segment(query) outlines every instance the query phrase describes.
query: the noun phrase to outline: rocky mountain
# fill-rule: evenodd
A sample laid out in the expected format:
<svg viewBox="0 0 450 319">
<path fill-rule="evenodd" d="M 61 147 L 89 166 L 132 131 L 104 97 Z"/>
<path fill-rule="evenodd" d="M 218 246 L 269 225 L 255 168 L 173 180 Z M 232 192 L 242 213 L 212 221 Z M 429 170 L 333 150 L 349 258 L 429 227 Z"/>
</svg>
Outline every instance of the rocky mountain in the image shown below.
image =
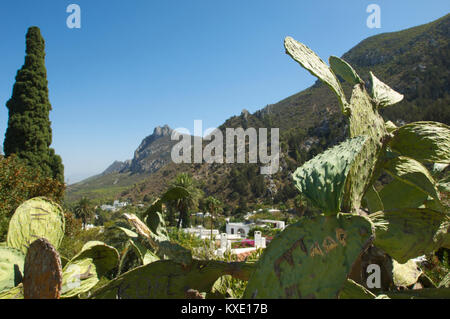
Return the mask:
<svg viewBox="0 0 450 319">
<path fill-rule="evenodd" d="M 120 161 L 115 161 L 100 175 L 105 175 L 113 173 L 151 173 L 155 172 L 165 165 L 170 161 L 170 153 L 173 145 L 177 143 L 177 141 L 171 141 L 171 135 L 173 130 L 166 124 L 163 127 L 159 126 L 155 128 L 152 134 L 143 139 L 141 143 L 134 153 L 133 159 L 122 162 Z"/>
<path fill-rule="evenodd" d="M 171 147 L 168 127 L 157 128 L 152 135 L 144 139 L 130 163 L 114 163 L 106 171 L 112 172 L 99 178 L 89 179 L 89 186 L 69 186 L 68 196 L 74 198 L 74 194 L 106 194 L 140 201 L 145 194 L 156 195 L 177 172 L 185 171 L 191 173 L 200 181 L 205 193 L 214 195 L 229 203 L 247 203 L 269 201 L 285 203 L 297 194 L 290 181 L 289 174 L 304 162 L 331 146 L 346 138 L 346 119 L 340 114 L 336 98 L 327 86 L 318 81 L 313 86 L 252 114 L 245 110 L 238 116 L 234 116 L 226 120 L 220 128 L 223 130 L 228 127 L 280 128 L 281 150 L 281 172 L 273 176 L 261 177 L 257 164 L 233 165 L 186 164 L 178 165 L 170 162 L 170 156 L 166 157 Z M 411 121 L 428 120 L 450 124 L 450 41 L 450 13 L 440 19 L 430 23 L 398 32 L 380 34 L 366 39 L 344 54 L 342 58 L 350 63 L 367 83 L 370 70 L 381 80 L 406 96 L 402 102 L 383 111 L 383 117 L 400 125 Z M 350 88 L 343 82 L 344 90 L 348 95 Z M 292 67 L 299 67 L 293 60 Z M 284 54 L 281 47 L 280 54 Z"/>
</svg>

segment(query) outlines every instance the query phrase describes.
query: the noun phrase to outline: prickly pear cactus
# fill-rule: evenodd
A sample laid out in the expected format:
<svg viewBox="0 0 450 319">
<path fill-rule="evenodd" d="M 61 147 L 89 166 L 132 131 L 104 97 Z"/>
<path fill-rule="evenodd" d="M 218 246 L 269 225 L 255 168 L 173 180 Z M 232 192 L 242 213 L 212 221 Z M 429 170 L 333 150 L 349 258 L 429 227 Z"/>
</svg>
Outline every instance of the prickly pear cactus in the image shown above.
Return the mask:
<svg viewBox="0 0 450 319">
<path fill-rule="evenodd" d="M 405 156 L 413 158 L 421 162 L 428 163 L 439 163 L 450 164 L 450 127 L 442 123 L 422 121 L 407 124 L 397 129 L 393 132 L 394 138 L 389 142 L 389 146 L 394 150 Z"/>
<path fill-rule="evenodd" d="M 57 250 L 64 236 L 65 223 L 63 211 L 59 205 L 43 197 L 38 197 L 29 200 L 20 205 L 16 210 L 10 221 L 7 237 L 7 246 L 20 249 L 25 255 L 29 246 L 36 238 L 46 238 Z"/>
<path fill-rule="evenodd" d="M 332 70 L 335 74 L 340 76 L 347 82 L 352 85 L 360 84 L 364 84 L 364 82 L 353 68 L 345 61 L 335 56 L 331 56 L 329 59 L 329 62 Z"/>
<path fill-rule="evenodd" d="M 337 96 L 344 113 L 346 112 L 347 102 L 342 88 L 338 80 L 333 72 L 328 65 L 309 48 L 303 44 L 290 37 L 286 37 L 284 43 L 286 53 L 292 57 L 297 62 L 303 67 L 330 87 L 330 88 Z"/>
<path fill-rule="evenodd" d="M 315 157 L 296 170 L 293 175 L 293 178 L 299 191 L 313 203 L 318 208 L 322 210 L 326 214 L 333 213 L 335 214 L 339 212 L 343 195 L 345 183 L 349 172 L 353 162 L 367 141 L 367 137 L 361 136 L 346 141 L 334 147 Z"/>
<path fill-rule="evenodd" d="M 428 209 L 416 208 L 418 209 L 405 209 L 390 211 L 378 212 L 369 216 L 375 226 L 376 236 L 374 244 L 378 247 L 382 249 L 400 263 L 405 263 L 409 260 L 426 254 L 435 251 L 444 245 L 449 236 L 450 222 L 450 217 L 444 213 Z"/>
<path fill-rule="evenodd" d="M 360 285 L 354 281 L 348 278 L 339 294 L 339 299 L 375 299 L 376 295 L 364 287 Z"/>
<path fill-rule="evenodd" d="M 63 276 L 62 293 L 61 298 L 68 298 L 75 297 L 90 290 L 99 282 L 100 278 L 117 266 L 119 258 L 119 255 L 116 249 L 101 242 L 93 241 L 85 244 L 80 253 L 75 256 L 63 269 Z"/>
<path fill-rule="evenodd" d="M 25 255 L 21 251 L 14 248 L 4 246 L 0 246 L 0 292 L 10 289 L 16 286 L 22 281 L 24 265 Z"/>
<path fill-rule="evenodd" d="M 405 183 L 398 179 L 393 180 L 393 181 L 382 188 L 379 193 L 385 211 L 396 210 L 406 208 L 417 208 L 424 204 L 428 197 L 428 195 L 420 190 L 416 187 Z"/>
<path fill-rule="evenodd" d="M 15 287 L 8 290 L 4 290 L 3 292 L 0 292 L 0 299 L 24 299 L 23 292 L 23 285 L 21 282 L 19 285 Z"/>
<path fill-rule="evenodd" d="M 130 240 L 130 244 L 133 249 L 140 259 L 143 266 L 156 261 L 161 259 L 155 254 L 137 241 L 134 241 Z"/>
<path fill-rule="evenodd" d="M 370 73 L 372 84 L 372 97 L 375 102 L 377 107 L 381 108 L 393 105 L 398 103 L 402 101 L 404 97 L 403 95 L 395 91 L 384 83 L 379 80 L 371 71 Z"/>
<path fill-rule="evenodd" d="M 312 51 L 304 45 L 289 37 L 285 41 L 286 52 L 310 72 L 329 86 L 337 96 L 342 108 L 342 112 L 349 117 L 349 132 L 350 137 L 366 136 L 368 139 L 360 153 L 355 159 L 346 182 L 342 211 L 358 213 L 363 196 L 377 174 L 379 167 L 378 161 L 384 151 L 383 143 L 388 133 L 382 118 L 378 113 L 377 107 L 385 106 L 399 102 L 402 96 L 377 79 L 372 75 L 373 87 L 372 98 L 367 92 L 361 79 L 354 69 L 346 62 L 336 57 L 330 57 L 331 69 Z M 347 104 L 342 88 L 333 71 L 340 75 L 343 79 L 354 85 L 350 101 Z"/>
<path fill-rule="evenodd" d="M 36 240 L 29 246 L 25 260 L 23 284 L 24 298 L 27 299 L 59 299 L 61 291 L 62 281 L 62 272 L 59 254 L 49 241 L 44 238 Z"/>
<path fill-rule="evenodd" d="M 312 219 L 303 219 L 297 223 L 289 226 L 272 241 L 259 260 L 257 268 L 250 278 L 243 298 L 336 298 L 345 282 L 354 262 L 372 241 L 373 232 L 371 223 L 365 217 L 347 214 L 340 214 L 336 216 L 318 216 Z"/>
<path fill-rule="evenodd" d="M 346 193 L 344 197 L 344 211 L 349 212 L 349 211 L 356 212 L 360 206 L 362 198 L 365 192 L 372 183 L 377 170 L 377 163 L 383 151 L 383 141 L 387 133 L 382 117 L 378 114 L 377 110 L 373 105 L 370 97 L 363 86 L 358 84 L 354 86 L 350 103 L 350 112 L 349 119 L 350 137 L 363 136 L 367 136 L 369 139 L 360 153 L 356 158 L 350 171 L 346 186 Z"/>
<path fill-rule="evenodd" d="M 425 194 L 439 201 L 439 194 L 436 185 L 436 183 L 431 175 L 427 169 L 419 162 L 413 159 L 403 156 L 399 156 L 387 162 L 384 167 L 386 171 L 392 176 L 397 179 L 416 188 L 421 191 Z"/>
<path fill-rule="evenodd" d="M 175 243 L 171 243 L 167 235 L 166 237 L 166 232 L 155 226 L 157 233 L 155 233 L 147 227 L 147 225 L 141 221 L 138 217 L 133 214 L 124 214 L 124 216 L 132 226 L 136 229 L 137 233 L 147 239 L 150 245 L 154 250 L 154 251 L 159 258 L 167 258 L 175 261 L 180 263 L 184 265 L 188 265 L 192 260 L 192 254 L 190 250 L 183 247 Z"/>
<path fill-rule="evenodd" d="M 240 279 L 247 280 L 254 267 L 251 265 L 240 263 L 227 263 L 216 261 L 201 261 L 195 260 L 187 267 L 170 260 L 160 260 L 147 265 L 136 268 L 116 278 L 100 289 L 93 296 L 94 299 L 184 299 L 188 290 L 195 290 L 199 292 L 209 292 L 218 278 L 228 274 Z"/>
</svg>

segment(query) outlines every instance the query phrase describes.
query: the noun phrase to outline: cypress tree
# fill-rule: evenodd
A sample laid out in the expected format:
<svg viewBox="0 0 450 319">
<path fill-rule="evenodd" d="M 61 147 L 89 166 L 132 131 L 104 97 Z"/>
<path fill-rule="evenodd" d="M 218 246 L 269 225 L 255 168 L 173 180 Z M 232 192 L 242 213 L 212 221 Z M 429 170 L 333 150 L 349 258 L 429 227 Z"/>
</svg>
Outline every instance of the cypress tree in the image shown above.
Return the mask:
<svg viewBox="0 0 450 319">
<path fill-rule="evenodd" d="M 52 139 L 51 123 L 49 117 L 51 106 L 48 95 L 47 78 L 45 63 L 45 42 L 38 27 L 30 27 L 26 35 L 26 50 L 25 63 L 17 73 L 11 99 L 6 104 L 9 111 L 8 127 L 5 135 L 4 146 L 4 152 L 6 156 L 15 154 L 29 166 L 39 170 L 45 176 L 64 182 L 64 170 L 61 159 L 50 146 Z"/>
</svg>

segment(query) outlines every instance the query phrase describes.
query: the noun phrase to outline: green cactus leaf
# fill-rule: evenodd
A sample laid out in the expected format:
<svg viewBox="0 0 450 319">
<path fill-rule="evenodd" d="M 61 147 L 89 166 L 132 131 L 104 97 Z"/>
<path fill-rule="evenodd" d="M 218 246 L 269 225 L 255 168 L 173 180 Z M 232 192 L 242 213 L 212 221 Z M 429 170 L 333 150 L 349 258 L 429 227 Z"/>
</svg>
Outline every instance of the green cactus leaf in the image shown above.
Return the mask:
<svg viewBox="0 0 450 319">
<path fill-rule="evenodd" d="M 23 276 L 25 256 L 20 250 L 10 247 L 0 246 L 0 292 L 11 289 L 19 284 L 22 280 Z"/>
<path fill-rule="evenodd" d="M 413 159 L 404 156 L 400 156 L 387 162 L 384 167 L 387 172 L 392 176 L 411 186 L 415 187 L 421 191 L 435 199 L 439 200 L 438 190 L 435 185 L 436 183 L 431 175 L 427 169 L 419 162 Z"/>
<path fill-rule="evenodd" d="M 411 260 L 403 264 L 398 263 L 396 260 L 393 260 L 393 275 L 394 285 L 398 287 L 407 287 L 412 285 L 416 283 L 423 272 L 417 265 L 415 261 Z"/>
<path fill-rule="evenodd" d="M 57 204 L 43 197 L 37 197 L 24 202 L 16 210 L 10 221 L 7 237 L 7 242 L 8 246 L 19 249 L 25 254 L 29 245 L 37 238 L 46 238 L 57 250 L 64 236 L 65 223 L 64 214 L 62 208 Z"/>
<path fill-rule="evenodd" d="M 383 141 L 387 134 L 383 118 L 378 114 L 377 110 L 373 107 L 371 99 L 363 86 L 359 85 L 355 85 L 353 89 L 350 105 L 351 109 L 349 120 L 350 137 L 365 136 L 369 138 L 360 153 L 355 159 L 347 180 L 344 197 L 344 203 L 343 207 L 345 212 L 352 212 L 356 213 L 360 207 L 362 198 L 368 188 L 373 182 L 373 180 L 379 170 L 378 163 L 383 151 Z"/>
<path fill-rule="evenodd" d="M 133 248 L 140 259 L 142 264 L 145 265 L 158 260 L 160 259 L 158 256 L 141 244 L 137 241 L 130 240 L 130 243 L 132 247 Z"/>
<path fill-rule="evenodd" d="M 5 291 L 0 292 L 0 299 L 24 299 L 24 295 L 23 286 L 24 285 L 20 284 L 19 285 L 15 287 L 8 290 L 3 290 Z"/>
<path fill-rule="evenodd" d="M 92 259 L 93 258 L 84 258 L 71 261 L 64 267 L 63 272 L 63 278 L 61 294 L 61 299 L 68 298 L 72 298 L 89 291 L 99 282 L 99 277 L 97 273 L 96 266 Z"/>
<path fill-rule="evenodd" d="M 404 96 L 394 90 L 384 83 L 379 80 L 371 71 L 370 73 L 372 84 L 372 96 L 375 101 L 379 107 L 385 107 L 396 104 L 403 100 Z"/>
<path fill-rule="evenodd" d="M 313 203 L 317 207 L 327 213 L 335 213 L 339 212 L 344 190 L 346 179 L 354 160 L 358 155 L 368 138 L 361 136 L 346 141 L 334 147 L 315 157 L 296 170 L 293 175 L 293 178 L 299 191 Z"/>
<path fill-rule="evenodd" d="M 383 211 L 384 209 L 383 203 L 378 193 L 374 187 L 373 185 L 368 188 L 368 189 L 365 195 L 364 196 L 364 200 L 365 198 L 367 204 L 367 208 L 368 208 L 370 213 L 378 212 L 379 211 Z"/>
<path fill-rule="evenodd" d="M 117 228 L 124 232 L 129 238 L 137 238 L 140 236 L 135 232 L 133 232 L 133 231 L 123 227 L 118 226 Z"/>
<path fill-rule="evenodd" d="M 337 96 L 342 108 L 342 112 L 346 112 L 347 104 L 345 96 L 342 88 L 334 73 L 333 73 L 328 65 L 310 49 L 306 46 L 290 37 L 286 37 L 284 43 L 286 53 L 312 74 L 328 85 Z"/>
<path fill-rule="evenodd" d="M 435 251 L 444 245 L 449 239 L 450 218 L 444 213 L 428 209 L 416 208 L 407 208 L 398 210 L 379 212 L 369 215 L 375 226 L 376 232 L 375 246 L 383 250 L 400 263 L 405 263 L 409 260 L 426 254 Z"/>
<path fill-rule="evenodd" d="M 167 241 L 163 241 L 158 244 L 157 256 L 163 256 L 174 261 L 182 264 L 183 265 L 187 265 L 191 263 L 192 259 L 192 252 L 188 249 L 178 244 Z"/>
<path fill-rule="evenodd" d="M 350 279 L 347 279 L 347 280 L 339 294 L 339 299 L 375 299 L 376 295 L 361 285 Z"/>
<path fill-rule="evenodd" d="M 63 269 L 63 281 L 61 298 L 71 298 L 87 292 L 89 291 L 99 282 L 100 278 L 117 266 L 119 259 L 119 254 L 115 248 L 99 241 L 90 241 L 84 245 L 82 249 Z"/>
<path fill-rule="evenodd" d="M 77 260 L 89 258 L 92 259 L 95 264 L 97 273 L 100 277 L 104 275 L 116 267 L 119 261 L 119 253 L 115 248 L 104 243 L 99 241 L 90 241 L 85 244 L 80 252 L 76 256 L 72 258 L 71 262 Z"/>
<path fill-rule="evenodd" d="M 159 212 L 152 212 L 154 213 L 150 213 L 147 217 L 146 222 L 150 230 L 159 238 L 169 239 L 169 237 L 166 228 L 164 219 L 161 213 Z"/>
<path fill-rule="evenodd" d="M 353 68 L 352 66 L 342 59 L 339 58 L 335 56 L 331 56 L 329 59 L 330 66 L 332 70 L 335 74 L 340 76 L 347 82 L 353 86 L 353 85 L 360 84 L 364 84 L 364 82 Z"/>
<path fill-rule="evenodd" d="M 149 229 L 146 224 L 141 221 L 138 217 L 133 214 L 123 214 L 128 221 L 136 230 L 140 235 L 147 239 L 150 245 L 161 259 L 168 258 L 185 265 L 189 265 L 192 259 L 192 254 L 190 250 L 181 246 L 178 244 L 170 242 L 165 234 L 163 230 L 159 230 L 156 234 Z M 162 218 L 160 214 L 158 218 Z"/>
<path fill-rule="evenodd" d="M 282 232 L 276 236 L 262 254 L 255 270 L 249 280 L 243 298 L 337 298 L 340 291 L 344 285 L 355 261 L 373 240 L 372 224 L 368 219 L 362 216 L 347 214 L 339 214 L 335 216 L 319 216 L 309 219 L 304 218 L 300 221 L 289 226 Z"/>
<path fill-rule="evenodd" d="M 450 288 L 423 288 L 425 289 L 409 290 L 405 290 L 398 292 L 386 292 L 385 294 L 391 299 L 450 299 Z"/>
<path fill-rule="evenodd" d="M 226 263 L 218 261 L 204 261 L 194 260 L 190 265 L 186 266 L 167 260 L 160 260 L 147 265 L 138 267 L 119 276 L 97 291 L 93 296 L 94 299 L 182 299 L 186 297 L 186 293 L 190 288 L 202 292 L 210 292 L 217 279 L 224 275 L 231 275 L 240 279 L 247 279 L 254 266 L 243 263 Z"/>
<path fill-rule="evenodd" d="M 394 179 L 393 181 L 386 185 L 380 190 L 379 194 L 385 210 L 391 210 L 407 208 L 418 208 L 426 202 L 428 195 L 421 191 L 417 188 L 405 183 L 398 179 Z"/>
<path fill-rule="evenodd" d="M 389 145 L 392 149 L 400 153 L 405 156 L 416 159 L 418 161 L 428 163 L 432 162 L 437 163 L 450 164 L 450 127 L 442 123 L 422 121 L 423 122 L 415 122 L 403 126 L 394 131 L 394 136 Z"/>
</svg>

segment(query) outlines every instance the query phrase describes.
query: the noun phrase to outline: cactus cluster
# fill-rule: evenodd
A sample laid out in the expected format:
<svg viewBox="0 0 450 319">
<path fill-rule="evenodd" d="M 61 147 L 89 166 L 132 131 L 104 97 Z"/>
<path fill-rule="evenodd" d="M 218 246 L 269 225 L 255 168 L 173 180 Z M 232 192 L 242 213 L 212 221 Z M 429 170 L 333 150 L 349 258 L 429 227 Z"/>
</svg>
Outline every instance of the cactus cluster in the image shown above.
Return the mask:
<svg viewBox="0 0 450 319">
<path fill-rule="evenodd" d="M 378 79 L 374 74 L 370 72 L 371 92 L 367 91 L 364 81 L 346 61 L 336 57 L 330 57 L 330 67 L 307 47 L 288 36 L 285 40 L 286 52 L 302 66 L 329 86 L 338 98 L 342 113 L 348 117 L 350 139 L 328 150 L 309 161 L 295 171 L 293 179 L 297 188 L 322 214 L 311 219 L 304 218 L 299 222 L 289 226 L 273 240 L 262 256 L 255 271 L 249 280 L 245 294 L 248 298 L 378 298 L 408 298 L 416 296 L 448 296 L 448 292 L 431 284 L 428 290 L 400 295 L 391 292 L 369 291 L 360 275 L 361 269 L 370 260 L 378 260 L 389 278 L 388 285 L 407 286 L 415 284 L 423 274 L 411 259 L 434 251 L 441 247 L 450 248 L 450 217 L 440 199 L 440 191 L 448 191 L 448 180 L 436 181 L 424 164 L 434 163 L 442 169 L 450 164 L 450 128 L 444 124 L 431 122 L 415 122 L 398 128 L 391 122 L 385 123 L 378 110 L 401 102 L 403 96 Z M 391 176 L 392 181 L 380 189 L 375 187 L 375 182 L 384 171 Z M 350 98 L 346 97 L 340 83 L 338 76 L 353 87 Z M 333 235 L 333 229 L 339 229 L 345 236 L 345 246 L 339 244 L 339 237 Z"/>
<path fill-rule="evenodd" d="M 99 281 L 102 276 L 116 267 L 119 259 L 119 255 L 116 249 L 101 242 L 93 241 L 86 243 L 78 254 L 69 261 L 60 255 L 57 250 L 64 235 L 64 215 L 61 207 L 48 199 L 41 197 L 28 200 L 17 208 L 10 222 L 6 243 L 0 245 L 0 299 L 46 299 L 71 298 L 90 291 Z"/>
</svg>

